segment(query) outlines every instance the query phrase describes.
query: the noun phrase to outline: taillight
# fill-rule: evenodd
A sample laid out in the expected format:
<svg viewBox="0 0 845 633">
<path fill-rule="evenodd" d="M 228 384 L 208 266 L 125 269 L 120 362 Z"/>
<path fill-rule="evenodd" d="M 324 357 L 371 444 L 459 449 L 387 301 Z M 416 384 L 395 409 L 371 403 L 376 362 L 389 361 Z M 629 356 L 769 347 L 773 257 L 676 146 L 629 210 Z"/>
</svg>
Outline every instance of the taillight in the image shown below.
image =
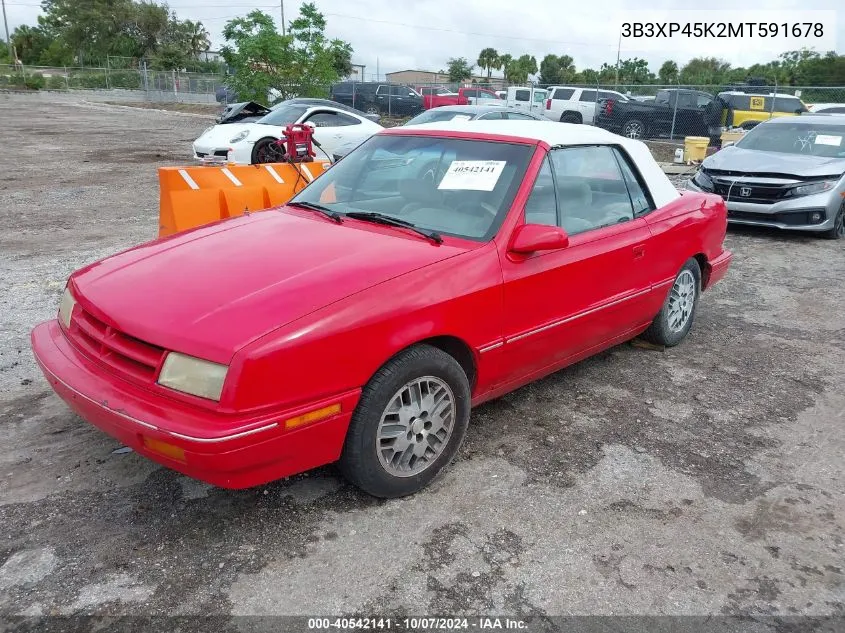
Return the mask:
<svg viewBox="0 0 845 633">
<path fill-rule="evenodd" d="M 612 114 L 613 109 L 614 101 L 613 99 L 608 99 L 605 104 L 604 110 L 606 115 L 608 115 Z"/>
<path fill-rule="evenodd" d="M 551 109 L 552 99 L 547 99 L 546 102 L 546 109 L 549 110 Z"/>
</svg>

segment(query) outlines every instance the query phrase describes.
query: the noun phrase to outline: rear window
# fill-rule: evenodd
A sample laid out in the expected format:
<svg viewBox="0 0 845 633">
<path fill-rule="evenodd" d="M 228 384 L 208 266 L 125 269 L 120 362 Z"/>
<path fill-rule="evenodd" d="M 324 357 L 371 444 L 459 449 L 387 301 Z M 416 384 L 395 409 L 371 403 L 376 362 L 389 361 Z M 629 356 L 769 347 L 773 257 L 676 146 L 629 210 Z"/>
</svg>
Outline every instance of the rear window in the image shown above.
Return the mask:
<svg viewBox="0 0 845 633">
<path fill-rule="evenodd" d="M 572 97 L 574 93 L 574 89 L 561 88 L 557 88 L 554 92 L 552 97 L 553 99 L 568 100 Z"/>
</svg>

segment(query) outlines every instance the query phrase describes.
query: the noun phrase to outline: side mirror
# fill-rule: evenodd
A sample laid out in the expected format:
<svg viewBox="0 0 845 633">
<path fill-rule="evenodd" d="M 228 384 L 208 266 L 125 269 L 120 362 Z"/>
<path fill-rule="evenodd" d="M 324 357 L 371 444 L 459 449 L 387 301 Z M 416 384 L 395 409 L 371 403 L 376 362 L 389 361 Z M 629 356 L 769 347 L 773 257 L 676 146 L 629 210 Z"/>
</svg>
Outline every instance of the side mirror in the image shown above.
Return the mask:
<svg viewBox="0 0 845 633">
<path fill-rule="evenodd" d="M 307 121 L 303 124 L 313 129 L 316 129 L 316 124 L 311 121 Z"/>
<path fill-rule="evenodd" d="M 556 250 L 566 248 L 569 244 L 569 238 L 566 232 L 561 228 L 554 226 L 535 224 L 524 224 L 517 228 L 510 248 L 511 252 L 522 254 L 529 254 L 540 251 Z"/>
</svg>

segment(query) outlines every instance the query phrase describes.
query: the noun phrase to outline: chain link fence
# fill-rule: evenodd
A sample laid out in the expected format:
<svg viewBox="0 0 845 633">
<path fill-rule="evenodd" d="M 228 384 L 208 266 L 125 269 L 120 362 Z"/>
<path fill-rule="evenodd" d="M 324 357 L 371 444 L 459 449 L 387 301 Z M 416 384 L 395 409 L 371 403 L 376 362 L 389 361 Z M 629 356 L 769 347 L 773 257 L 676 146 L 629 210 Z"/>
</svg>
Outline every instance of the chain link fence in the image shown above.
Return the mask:
<svg viewBox="0 0 845 633">
<path fill-rule="evenodd" d="M 226 75 L 216 74 L 152 70 L 143 64 L 138 67 L 52 67 L 0 65 L 0 89 L 64 91 L 112 91 L 131 92 L 128 96 L 143 101 L 197 103 L 218 103 L 217 97 L 226 86 Z"/>
<path fill-rule="evenodd" d="M 532 112 L 554 121 L 592 124 L 629 137 L 674 142 L 693 136 L 705 137 L 712 142 L 727 128 L 746 130 L 768 118 L 818 110 L 845 114 L 845 87 L 754 85 L 731 86 L 714 85 L 594 83 L 547 86 L 535 83 L 512 84 L 496 78 L 488 81 L 458 82 L 438 82 L 344 81 L 324 86 L 280 87 L 267 96 L 270 103 L 291 96 L 325 97 L 371 114 L 377 114 L 394 124 L 432 107 L 462 103 L 507 106 Z M 112 97 L 138 101 L 217 104 L 242 100 L 228 88 L 226 74 L 150 70 L 144 62 L 127 58 L 109 58 L 107 67 L 45 67 L 0 65 L 0 89 L 32 89 L 56 91 L 98 91 Z"/>
</svg>

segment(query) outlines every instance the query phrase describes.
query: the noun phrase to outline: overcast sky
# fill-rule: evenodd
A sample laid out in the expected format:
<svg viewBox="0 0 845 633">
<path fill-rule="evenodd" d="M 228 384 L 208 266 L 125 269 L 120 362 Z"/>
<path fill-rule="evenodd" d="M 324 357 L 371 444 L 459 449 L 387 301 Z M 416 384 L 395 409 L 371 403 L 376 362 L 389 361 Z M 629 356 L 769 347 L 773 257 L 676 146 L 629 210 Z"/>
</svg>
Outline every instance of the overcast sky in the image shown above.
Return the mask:
<svg viewBox="0 0 845 633">
<path fill-rule="evenodd" d="M 329 36 L 341 38 L 353 44 L 353 62 L 366 65 L 367 80 L 378 68 L 381 74 L 402 69 L 438 70 L 446 67 L 447 58 L 464 56 L 474 63 L 481 48 L 489 46 L 516 56 L 529 52 L 539 60 L 548 53 L 572 55 L 578 68 L 598 68 L 602 62 L 615 63 L 621 22 L 627 19 L 674 21 L 687 20 L 690 14 L 672 10 L 690 4 L 667 0 L 607 0 L 591 1 L 531 0 L 524 2 L 509 0 L 315 0 L 319 9 L 326 15 Z M 783 51 L 805 46 L 822 50 L 836 49 L 841 55 L 845 50 L 845 14 L 841 0 L 767 0 L 763 11 L 738 16 L 736 1 L 711 0 L 700 4 L 710 10 L 692 19 L 776 21 L 824 18 L 828 36 L 824 42 L 813 40 L 699 40 L 684 38 L 656 40 L 622 40 L 621 57 L 646 57 L 655 73 L 663 61 L 670 58 L 682 63 L 694 56 L 709 55 L 721 57 L 737 67 L 770 60 Z M 212 35 L 213 49 L 223 44 L 220 32 L 226 21 L 258 7 L 280 20 L 280 0 L 171 0 L 170 5 L 182 19 L 201 20 Z M 38 0 L 5 0 L 10 30 L 23 23 L 34 24 L 40 11 Z M 287 21 L 295 17 L 303 0 L 284 0 Z M 828 13 L 805 13 L 809 10 L 824 10 Z M 648 13 L 638 8 L 649 5 Z M 796 12 L 783 15 L 778 10 Z M 838 19 L 833 10 L 840 8 Z"/>
</svg>

